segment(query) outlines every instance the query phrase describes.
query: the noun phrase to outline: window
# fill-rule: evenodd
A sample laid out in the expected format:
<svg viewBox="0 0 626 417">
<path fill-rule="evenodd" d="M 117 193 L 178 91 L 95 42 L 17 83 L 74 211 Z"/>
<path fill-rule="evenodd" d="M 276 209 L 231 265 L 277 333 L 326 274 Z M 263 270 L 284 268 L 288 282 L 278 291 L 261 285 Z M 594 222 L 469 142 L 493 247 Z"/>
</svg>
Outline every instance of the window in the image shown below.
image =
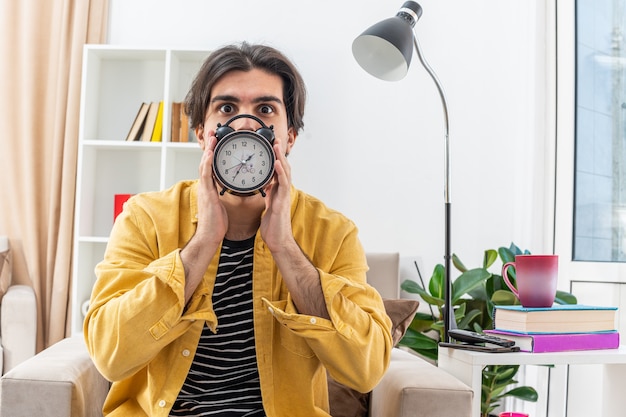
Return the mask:
<svg viewBox="0 0 626 417">
<path fill-rule="evenodd" d="M 577 261 L 601 261 L 626 262 L 626 0 L 577 0 L 575 24 L 576 37 L 575 48 L 576 57 L 575 106 L 575 183 L 574 190 L 573 259 Z"/>
</svg>

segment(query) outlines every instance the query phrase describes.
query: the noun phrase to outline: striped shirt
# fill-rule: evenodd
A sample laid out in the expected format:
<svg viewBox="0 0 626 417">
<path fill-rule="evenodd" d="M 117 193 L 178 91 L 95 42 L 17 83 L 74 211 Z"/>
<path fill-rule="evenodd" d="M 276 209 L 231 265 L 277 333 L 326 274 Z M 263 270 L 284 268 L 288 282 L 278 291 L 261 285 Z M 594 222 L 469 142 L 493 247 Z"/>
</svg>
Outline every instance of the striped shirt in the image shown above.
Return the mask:
<svg viewBox="0 0 626 417">
<path fill-rule="evenodd" d="M 218 331 L 214 335 L 205 324 L 195 356 L 186 380 L 170 413 L 171 416 L 205 416 L 238 417 L 265 416 L 262 403 L 254 337 L 252 293 L 252 276 L 254 237 L 243 241 L 234 241 L 224 240 L 221 253 L 212 301 L 214 310 L 218 319 Z"/>
</svg>

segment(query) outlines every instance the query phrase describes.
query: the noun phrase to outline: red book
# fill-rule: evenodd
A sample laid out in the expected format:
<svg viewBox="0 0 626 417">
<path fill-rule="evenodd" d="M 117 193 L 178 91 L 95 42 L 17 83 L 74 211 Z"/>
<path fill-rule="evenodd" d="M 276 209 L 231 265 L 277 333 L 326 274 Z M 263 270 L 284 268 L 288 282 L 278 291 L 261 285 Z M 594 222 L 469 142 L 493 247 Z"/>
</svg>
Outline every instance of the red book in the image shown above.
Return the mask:
<svg viewBox="0 0 626 417">
<path fill-rule="evenodd" d="M 115 194 L 114 197 L 114 222 L 117 217 L 123 210 L 123 206 L 126 201 L 133 195 L 131 194 Z"/>
<path fill-rule="evenodd" d="M 515 341 L 517 347 L 518 345 L 521 351 L 538 353 L 545 352 L 577 351 L 582 350 L 587 350 L 610 349 L 619 348 L 620 344 L 619 332 L 615 331 L 584 333 L 553 333 L 531 334 L 518 333 L 498 330 L 484 330 L 485 333 L 495 335 L 499 337 Z"/>
</svg>

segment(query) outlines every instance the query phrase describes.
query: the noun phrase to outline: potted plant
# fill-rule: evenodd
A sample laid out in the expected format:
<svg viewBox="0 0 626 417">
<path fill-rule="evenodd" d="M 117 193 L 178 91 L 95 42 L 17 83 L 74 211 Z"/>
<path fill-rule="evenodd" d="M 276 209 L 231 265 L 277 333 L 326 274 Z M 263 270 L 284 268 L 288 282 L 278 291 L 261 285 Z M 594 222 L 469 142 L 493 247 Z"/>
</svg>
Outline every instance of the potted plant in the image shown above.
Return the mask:
<svg viewBox="0 0 626 417">
<path fill-rule="evenodd" d="M 451 298 L 454 309 L 454 316 L 458 328 L 480 332 L 493 327 L 493 305 L 508 305 L 519 304 L 519 301 L 506 285 L 500 273 L 503 263 L 514 261 L 516 255 L 531 253 L 519 249 L 513 242 L 509 247 L 501 247 L 497 250 L 489 249 L 484 251 L 482 266 L 471 269 L 467 268 L 455 254 L 452 258 L 453 265 L 461 274 L 453 281 Z M 400 344 L 433 361 L 437 361 L 438 343 L 443 337 L 444 326 L 443 318 L 445 270 L 442 264 L 436 265 L 427 285 L 410 280 L 405 281 L 400 285 L 404 291 L 417 294 L 428 304 L 430 313 L 418 312 Z M 538 395 L 534 387 L 524 386 L 507 389 L 510 385 L 518 383 L 515 378 L 519 369 L 519 365 L 490 365 L 483 370 L 482 379 L 481 416 L 486 417 L 496 408 L 504 397 L 514 397 L 527 401 L 536 402 Z M 570 293 L 557 291 L 555 302 L 562 304 L 576 304 L 576 298 Z M 499 258 L 502 263 L 496 273 L 488 271 Z M 514 283 L 516 277 L 509 275 L 510 280 Z"/>
</svg>

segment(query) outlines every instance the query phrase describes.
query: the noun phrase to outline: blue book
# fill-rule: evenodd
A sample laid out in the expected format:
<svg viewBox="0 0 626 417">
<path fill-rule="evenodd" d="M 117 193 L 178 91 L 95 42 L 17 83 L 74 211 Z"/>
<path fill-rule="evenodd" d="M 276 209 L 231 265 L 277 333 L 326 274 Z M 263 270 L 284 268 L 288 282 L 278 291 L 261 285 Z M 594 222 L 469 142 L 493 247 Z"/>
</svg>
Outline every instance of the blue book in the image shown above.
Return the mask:
<svg viewBox="0 0 626 417">
<path fill-rule="evenodd" d="M 595 306 L 578 304 L 568 305 L 556 305 L 545 308 L 527 308 L 520 305 L 498 305 L 494 306 L 494 329 L 522 333 L 584 333 L 616 330 L 615 321 L 618 307 Z"/>
</svg>

